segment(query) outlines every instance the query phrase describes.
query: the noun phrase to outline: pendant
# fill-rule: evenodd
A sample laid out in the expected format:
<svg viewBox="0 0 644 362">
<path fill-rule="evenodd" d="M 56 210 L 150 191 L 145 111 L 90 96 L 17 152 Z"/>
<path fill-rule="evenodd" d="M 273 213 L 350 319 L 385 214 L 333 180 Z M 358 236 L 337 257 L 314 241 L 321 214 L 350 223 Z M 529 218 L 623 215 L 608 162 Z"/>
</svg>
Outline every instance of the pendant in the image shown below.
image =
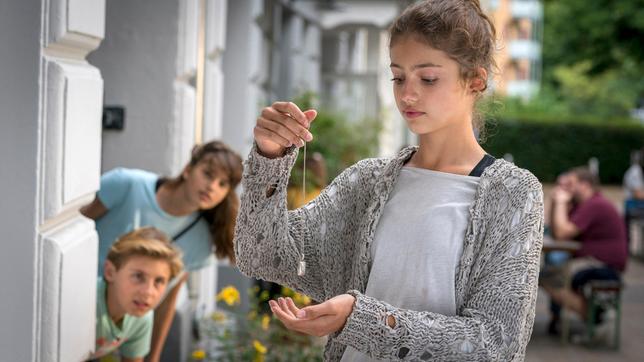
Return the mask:
<svg viewBox="0 0 644 362">
<path fill-rule="evenodd" d="M 304 276 L 304 275 L 306 271 L 306 263 L 303 258 L 299 263 L 297 273 L 298 276 Z"/>
</svg>

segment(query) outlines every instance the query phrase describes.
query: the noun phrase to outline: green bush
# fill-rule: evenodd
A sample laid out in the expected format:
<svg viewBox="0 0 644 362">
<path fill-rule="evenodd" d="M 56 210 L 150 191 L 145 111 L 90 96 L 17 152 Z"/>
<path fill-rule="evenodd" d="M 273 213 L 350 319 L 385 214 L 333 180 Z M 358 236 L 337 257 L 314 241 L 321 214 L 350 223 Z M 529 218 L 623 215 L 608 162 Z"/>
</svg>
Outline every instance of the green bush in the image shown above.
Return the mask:
<svg viewBox="0 0 644 362">
<path fill-rule="evenodd" d="M 624 173 L 629 166 L 631 151 L 641 148 L 644 144 L 644 126 L 624 120 L 601 124 L 558 119 L 541 116 L 533 117 L 523 116 L 519 118 L 500 116 L 499 120 L 488 126 L 486 143 L 482 144 L 488 152 L 497 157 L 501 157 L 507 153 L 512 154 L 515 164 L 529 170 L 543 182 L 553 182 L 558 174 L 572 167 L 586 165 L 591 157 L 596 157 L 599 161 L 600 178 L 603 184 L 621 184 Z"/>
</svg>

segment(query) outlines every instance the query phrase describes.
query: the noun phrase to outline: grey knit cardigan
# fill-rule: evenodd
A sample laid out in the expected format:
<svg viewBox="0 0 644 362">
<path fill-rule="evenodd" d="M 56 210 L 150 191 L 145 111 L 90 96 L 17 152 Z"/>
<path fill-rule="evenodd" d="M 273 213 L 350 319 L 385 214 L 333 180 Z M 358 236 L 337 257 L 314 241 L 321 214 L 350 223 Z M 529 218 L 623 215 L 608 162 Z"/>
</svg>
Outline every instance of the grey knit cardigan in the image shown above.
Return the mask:
<svg viewBox="0 0 644 362">
<path fill-rule="evenodd" d="M 324 355 L 326 361 L 339 361 L 348 345 L 374 358 L 388 360 L 421 361 L 523 361 L 534 321 L 538 273 L 543 231 L 543 197 L 541 184 L 531 173 L 503 160 L 497 160 L 484 170 L 472 205 L 461 257 L 455 273 L 456 316 L 447 316 L 431 312 L 402 309 L 364 295 L 372 263 L 370 249 L 378 221 L 403 165 L 418 148 L 408 146 L 394 158 L 369 159 L 361 161 L 344 171 L 313 201 L 295 211 L 286 211 L 286 191 L 289 174 L 297 155 L 297 149 L 290 148 L 284 157 L 273 159 L 262 157 L 254 147 L 245 163 L 243 178 L 243 191 L 234 240 L 238 268 L 243 274 L 286 285 L 321 302 L 345 292 L 356 296 L 354 308 L 343 329 L 329 336 Z M 296 275 L 303 247 L 307 272 L 302 276 Z M 395 317 L 395 325 L 392 329 L 386 322 L 388 315 Z"/>
</svg>

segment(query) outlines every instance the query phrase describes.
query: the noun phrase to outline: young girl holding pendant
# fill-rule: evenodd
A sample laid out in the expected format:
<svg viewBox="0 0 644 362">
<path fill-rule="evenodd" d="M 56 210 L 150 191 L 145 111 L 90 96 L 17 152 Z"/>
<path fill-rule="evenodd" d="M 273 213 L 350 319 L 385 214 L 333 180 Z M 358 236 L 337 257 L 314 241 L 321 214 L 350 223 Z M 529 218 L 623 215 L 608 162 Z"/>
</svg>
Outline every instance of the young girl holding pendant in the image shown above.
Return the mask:
<svg viewBox="0 0 644 362">
<path fill-rule="evenodd" d="M 540 182 L 529 172 L 485 153 L 474 136 L 473 108 L 485 86 L 493 64 L 495 29 L 477 0 L 420 1 L 403 12 L 390 27 L 390 50 L 393 90 L 397 105 L 410 130 L 419 136 L 419 147 L 407 147 L 392 159 L 365 159 L 341 173 L 317 198 L 298 210 L 287 212 L 285 204 L 287 180 L 298 151 L 312 136 L 308 129 L 316 114 L 315 110 L 302 111 L 293 103 L 277 102 L 263 110 L 254 131 L 255 145 L 246 163 L 242 181 L 244 190 L 234 237 L 238 268 L 244 273 L 289 286 L 323 303 L 299 309 L 288 298 L 270 302 L 273 312 L 289 329 L 312 335 L 330 335 L 324 352 L 326 361 L 365 361 L 382 360 L 499 361 L 522 360 L 533 327 L 543 223 L 543 197 Z"/>
<path fill-rule="evenodd" d="M 193 148 L 190 160 L 178 177 L 165 179 L 144 170 L 117 168 L 102 175 L 100 188 L 93 202 L 80 209 L 82 214 L 95 220 L 99 239 L 99 275 L 103 274 L 102 266 L 113 242 L 123 235 L 139 227 L 152 226 L 166 233 L 182 251 L 185 268 L 189 271 L 197 270 L 207 265 L 213 252 L 220 258 L 228 258 L 234 262 L 234 253 L 232 241 L 239 201 L 234 189 L 240 181 L 242 170 L 242 159 L 221 141 L 212 141 Z M 158 361 L 175 312 L 176 299 L 181 285 L 186 279 L 185 273 L 173 281 L 165 298 L 155 310 L 152 345 L 147 361 Z"/>
</svg>

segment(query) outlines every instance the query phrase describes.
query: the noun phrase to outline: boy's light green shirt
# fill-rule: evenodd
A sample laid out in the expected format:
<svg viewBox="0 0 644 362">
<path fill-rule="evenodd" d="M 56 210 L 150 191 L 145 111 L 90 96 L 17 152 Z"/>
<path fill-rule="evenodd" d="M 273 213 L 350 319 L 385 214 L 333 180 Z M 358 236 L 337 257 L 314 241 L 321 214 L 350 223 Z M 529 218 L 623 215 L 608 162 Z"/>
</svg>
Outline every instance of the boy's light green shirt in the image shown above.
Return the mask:
<svg viewBox="0 0 644 362">
<path fill-rule="evenodd" d="M 96 347 L 95 352 L 90 359 L 96 359 L 106 355 L 118 349 L 120 355 L 124 357 L 131 358 L 144 357 L 149 353 L 153 322 L 153 312 L 152 310 L 141 317 L 137 317 L 126 314 L 123 319 L 121 327 L 114 324 L 107 311 L 106 298 L 106 284 L 103 279 L 99 277 L 97 284 L 97 305 L 96 328 Z"/>
</svg>

